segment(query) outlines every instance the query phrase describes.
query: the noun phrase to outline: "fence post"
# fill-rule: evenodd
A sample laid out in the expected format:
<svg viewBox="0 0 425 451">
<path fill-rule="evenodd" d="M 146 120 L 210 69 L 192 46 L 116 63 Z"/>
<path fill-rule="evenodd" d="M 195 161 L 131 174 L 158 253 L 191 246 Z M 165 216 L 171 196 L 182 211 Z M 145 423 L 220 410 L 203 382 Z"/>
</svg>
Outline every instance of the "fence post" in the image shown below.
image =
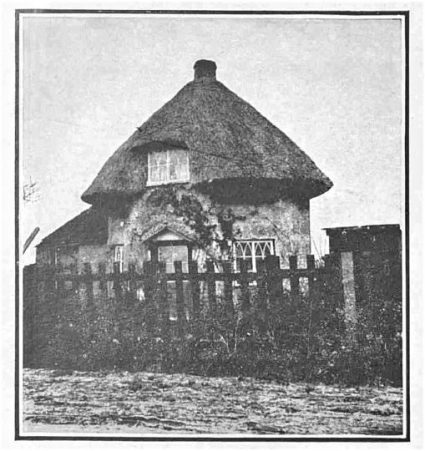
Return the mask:
<svg viewBox="0 0 425 451">
<path fill-rule="evenodd" d="M 328 300 L 328 306 L 333 312 L 337 308 L 342 308 L 343 304 L 343 289 L 341 281 L 342 281 L 340 255 L 335 253 L 325 255 L 324 259 L 325 263 L 326 298 L 330 299 L 330 303 Z"/>
<path fill-rule="evenodd" d="M 85 281 L 87 297 L 87 307 L 92 308 L 94 303 L 93 286 L 93 277 L 92 273 L 91 264 L 89 263 L 84 263 L 84 269 Z"/>
<path fill-rule="evenodd" d="M 315 262 L 314 255 L 309 254 L 308 256 L 307 254 L 307 269 L 312 272 L 310 272 L 308 276 L 308 280 L 309 296 L 313 297 L 315 289 L 315 276 L 314 272 L 315 268 Z"/>
<path fill-rule="evenodd" d="M 155 297 L 156 279 L 157 265 L 153 262 L 147 261 L 143 263 L 143 269 L 145 292 L 145 315 L 146 329 L 150 335 L 154 330 L 154 322 Z"/>
<path fill-rule="evenodd" d="M 344 318 L 348 341 L 355 343 L 356 341 L 357 316 L 354 277 L 354 273 L 353 256 L 352 252 L 342 252 L 340 256 L 341 260 L 341 279 L 343 287 L 344 301 Z"/>
<path fill-rule="evenodd" d="M 128 281 L 129 293 L 129 297 L 132 301 L 136 300 L 136 288 L 137 290 L 136 281 L 137 279 L 136 266 L 134 262 L 130 262 L 128 266 L 129 282 Z"/>
<path fill-rule="evenodd" d="M 88 333 L 89 341 L 93 340 L 94 332 L 94 324 L 95 314 L 94 305 L 93 282 L 93 278 L 92 271 L 90 263 L 84 263 L 84 270 L 86 290 L 87 299 L 88 329 Z"/>
<path fill-rule="evenodd" d="M 224 298 L 226 315 L 229 320 L 233 320 L 234 316 L 233 291 L 231 274 L 232 274 L 232 261 L 223 261 L 224 281 Z"/>
<path fill-rule="evenodd" d="M 178 336 L 181 337 L 183 336 L 185 319 L 184 302 L 183 286 L 182 265 L 182 261 L 175 261 L 174 265 L 176 277 L 176 293 L 177 315 L 177 328 Z"/>
<path fill-rule="evenodd" d="M 161 333 L 162 337 L 166 343 L 168 343 L 169 333 L 169 312 L 168 295 L 166 273 L 166 262 L 158 262 L 159 287 L 158 300 L 160 313 Z"/>
<path fill-rule="evenodd" d="M 77 263 L 72 263 L 70 266 L 70 271 L 72 276 L 74 276 L 78 275 L 78 267 Z M 71 288 L 74 295 L 77 288 L 78 290 L 78 283 L 72 277 L 71 284 Z"/>
<path fill-rule="evenodd" d="M 245 314 L 249 311 L 250 305 L 249 293 L 248 274 L 247 261 L 241 259 L 240 264 L 240 283 L 241 289 L 242 305 L 242 309 Z"/>
<path fill-rule="evenodd" d="M 217 309 L 216 302 L 216 285 L 214 276 L 215 270 L 213 261 L 206 261 L 207 273 L 207 278 L 208 298 L 209 310 L 212 318 L 215 322 L 216 318 Z"/>
<path fill-rule="evenodd" d="M 299 277 L 297 273 L 298 264 L 297 263 L 297 255 L 293 255 L 295 256 L 289 256 L 289 264 L 291 273 L 290 279 L 291 295 L 295 296 L 295 297 L 299 295 Z"/>
<path fill-rule="evenodd" d="M 270 302 L 270 305 L 274 307 L 278 306 L 282 302 L 283 296 L 282 278 L 279 273 L 280 269 L 280 260 L 278 256 L 270 255 L 265 257 L 265 264 L 267 275 L 267 284 Z"/>
<path fill-rule="evenodd" d="M 259 325 L 261 333 L 265 333 L 267 331 L 268 317 L 267 292 L 267 279 L 265 261 L 260 259 L 257 264 L 257 276 L 258 298 L 258 313 L 260 318 Z"/>
<path fill-rule="evenodd" d="M 116 300 L 118 303 L 121 302 L 122 298 L 121 274 L 120 269 L 120 262 L 114 262 L 113 268 L 114 270 L 114 286 L 113 286 L 115 294 Z"/>
<path fill-rule="evenodd" d="M 63 278 L 62 278 L 64 274 L 64 270 L 62 265 L 61 263 L 57 263 L 55 270 L 56 291 L 57 302 L 58 301 L 62 302 L 62 298 L 64 294 L 65 288 L 64 290 L 65 284 L 65 282 Z"/>
<path fill-rule="evenodd" d="M 107 285 L 106 272 L 106 264 L 102 262 L 98 264 L 99 284 L 99 289 L 101 292 L 103 298 L 104 295 L 106 299 L 107 297 L 107 288 L 106 283 Z"/>
<path fill-rule="evenodd" d="M 200 288 L 198 270 L 198 263 L 195 261 L 191 261 L 189 264 L 189 269 L 191 289 L 192 300 L 193 310 L 193 329 L 195 336 L 199 336 L 200 330 Z"/>
</svg>

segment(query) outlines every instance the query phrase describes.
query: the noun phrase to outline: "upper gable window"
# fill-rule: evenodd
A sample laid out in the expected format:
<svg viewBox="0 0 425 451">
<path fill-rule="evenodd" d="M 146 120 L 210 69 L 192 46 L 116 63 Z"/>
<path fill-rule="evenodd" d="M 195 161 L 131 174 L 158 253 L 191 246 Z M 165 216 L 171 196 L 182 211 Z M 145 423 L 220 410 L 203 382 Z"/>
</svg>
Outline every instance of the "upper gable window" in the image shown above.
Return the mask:
<svg viewBox="0 0 425 451">
<path fill-rule="evenodd" d="M 170 183 L 189 182 L 189 158 L 186 150 L 174 149 L 173 150 L 159 151 L 155 151 L 148 154 L 148 178 L 147 185 L 149 186 Z"/>
</svg>

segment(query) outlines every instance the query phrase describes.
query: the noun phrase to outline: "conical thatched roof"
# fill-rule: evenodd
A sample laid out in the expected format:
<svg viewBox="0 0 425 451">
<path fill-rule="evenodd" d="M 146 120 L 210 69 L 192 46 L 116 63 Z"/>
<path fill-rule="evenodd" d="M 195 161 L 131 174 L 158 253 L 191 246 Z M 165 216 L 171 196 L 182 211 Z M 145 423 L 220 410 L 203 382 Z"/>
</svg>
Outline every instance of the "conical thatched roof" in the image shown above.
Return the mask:
<svg viewBox="0 0 425 451">
<path fill-rule="evenodd" d="M 190 159 L 191 182 L 196 184 L 226 179 L 236 180 L 241 179 L 281 181 L 285 187 L 302 193 L 303 197 L 312 198 L 325 192 L 332 186 L 332 182 L 322 173 L 311 159 L 291 140 L 250 105 L 227 88 L 215 78 L 215 62 L 200 60 L 195 65 L 195 79 L 183 87 L 174 97 L 155 113 L 125 141 L 107 161 L 91 185 L 82 196 L 83 201 L 92 203 L 106 195 L 125 196 L 138 194 L 145 189 L 147 180 L 147 150 L 152 149 L 179 147 L 188 148 Z"/>
</svg>

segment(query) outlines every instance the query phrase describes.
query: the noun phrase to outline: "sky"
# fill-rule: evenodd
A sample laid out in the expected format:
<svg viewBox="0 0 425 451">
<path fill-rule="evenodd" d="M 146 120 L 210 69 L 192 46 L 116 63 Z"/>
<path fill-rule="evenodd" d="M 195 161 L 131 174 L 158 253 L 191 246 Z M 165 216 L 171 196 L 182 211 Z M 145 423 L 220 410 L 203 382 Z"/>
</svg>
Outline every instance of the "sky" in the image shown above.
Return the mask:
<svg viewBox="0 0 425 451">
<path fill-rule="evenodd" d="M 24 259 L 24 264 L 31 263 L 35 256 L 35 244 L 88 206 L 80 198 L 110 155 L 144 122 L 193 78 L 193 63 L 199 59 L 213 59 L 217 65 L 217 79 L 253 106 L 294 141 L 334 183 L 332 190 L 310 201 L 312 249 L 319 257 L 327 251 L 324 227 L 401 223 L 404 215 L 402 198 L 403 118 L 403 90 L 402 25 L 399 19 L 262 17 L 166 17 L 140 15 L 136 17 L 109 16 L 95 17 L 59 17 L 35 16 L 22 18 L 21 150 L 22 182 L 36 181 L 39 193 L 33 201 L 21 204 L 21 236 L 24 241 L 37 225 L 41 230 Z"/>
</svg>

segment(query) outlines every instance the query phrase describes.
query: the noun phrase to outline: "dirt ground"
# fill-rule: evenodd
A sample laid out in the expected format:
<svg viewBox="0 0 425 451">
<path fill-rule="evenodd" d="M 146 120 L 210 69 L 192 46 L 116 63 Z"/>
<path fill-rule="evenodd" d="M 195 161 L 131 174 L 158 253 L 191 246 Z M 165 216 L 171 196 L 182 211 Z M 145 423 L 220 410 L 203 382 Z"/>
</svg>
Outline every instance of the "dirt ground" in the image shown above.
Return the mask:
<svg viewBox="0 0 425 451">
<path fill-rule="evenodd" d="M 248 378 L 225 377 L 221 378 L 205 377 L 179 374 L 169 375 L 165 374 L 116 372 L 69 372 L 39 369 L 25 369 L 23 376 L 24 387 L 23 432 L 49 433 L 136 434 L 230 434 L 325 434 L 402 435 L 402 389 L 387 387 L 382 388 L 370 387 L 346 388 L 334 386 L 302 384 L 289 384 L 285 385 Z"/>
</svg>

